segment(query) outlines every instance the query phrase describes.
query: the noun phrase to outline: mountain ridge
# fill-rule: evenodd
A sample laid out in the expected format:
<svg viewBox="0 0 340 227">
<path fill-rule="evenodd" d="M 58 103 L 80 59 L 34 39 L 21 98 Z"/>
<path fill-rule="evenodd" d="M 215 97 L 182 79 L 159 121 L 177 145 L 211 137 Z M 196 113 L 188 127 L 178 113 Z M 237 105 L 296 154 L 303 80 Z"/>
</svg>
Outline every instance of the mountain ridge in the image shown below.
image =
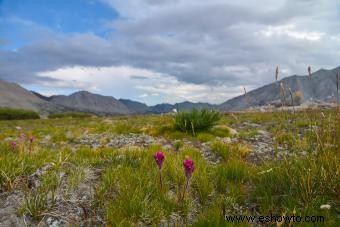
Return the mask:
<svg viewBox="0 0 340 227">
<path fill-rule="evenodd" d="M 270 104 L 274 102 L 281 102 L 280 86 L 281 82 L 283 84 L 286 96 L 287 98 L 289 95 L 289 87 L 293 93 L 299 91 L 303 94 L 303 98 L 302 103 L 310 101 L 330 101 L 330 99 L 336 97 L 336 74 L 340 69 L 340 67 L 338 67 L 330 70 L 320 69 L 313 73 L 309 76 L 293 75 L 255 89 L 245 94 L 230 99 L 223 103 L 219 105 L 219 109 L 223 111 L 237 111 L 256 106 L 262 106 Z"/>
<path fill-rule="evenodd" d="M 87 112 L 96 114 L 100 115 L 121 114 L 130 114 L 131 112 L 125 105 L 118 100 L 111 96 L 105 96 L 91 93 L 87 91 L 79 91 L 67 96 L 65 95 L 57 95 L 51 96 L 50 102 L 64 107 L 71 108 L 81 112 Z"/>
<path fill-rule="evenodd" d="M 173 104 L 165 103 L 149 106 L 144 103 L 128 99 L 117 99 L 111 96 L 106 96 L 85 91 L 79 91 L 69 95 L 55 95 L 48 97 L 34 91 L 29 91 L 17 84 L 0 80 L 0 106 L 6 107 L 30 109 L 45 114 L 55 112 L 75 111 L 92 113 L 99 115 L 130 114 L 141 114 L 154 113 L 158 114 L 171 112 L 175 109 L 178 111 L 185 111 L 193 108 L 202 109 L 200 108 L 217 109 L 224 111 L 237 111 L 246 109 L 252 107 L 258 107 L 268 105 L 276 105 L 281 103 L 280 84 L 283 84 L 286 97 L 289 101 L 289 87 L 293 93 L 300 92 L 304 95 L 300 103 L 294 103 L 295 105 L 307 102 L 328 101 L 334 101 L 336 94 L 336 74 L 340 69 L 340 65 L 339 67 L 329 70 L 322 68 L 311 74 L 311 77 L 303 75 L 293 75 L 265 85 L 250 91 L 246 94 L 241 95 L 230 99 L 220 104 L 212 104 L 201 102 L 192 102 L 186 101 Z"/>
</svg>

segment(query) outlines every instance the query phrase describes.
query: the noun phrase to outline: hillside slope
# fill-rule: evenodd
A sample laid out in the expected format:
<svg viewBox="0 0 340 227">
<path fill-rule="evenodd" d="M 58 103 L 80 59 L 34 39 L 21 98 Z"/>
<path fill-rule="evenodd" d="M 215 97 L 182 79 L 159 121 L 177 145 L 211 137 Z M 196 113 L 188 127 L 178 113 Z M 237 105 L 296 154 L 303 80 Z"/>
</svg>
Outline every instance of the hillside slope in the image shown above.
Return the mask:
<svg viewBox="0 0 340 227">
<path fill-rule="evenodd" d="M 287 88 L 291 88 L 292 92 L 300 91 L 303 96 L 303 102 L 314 101 L 312 102 L 323 101 L 330 101 L 331 99 L 336 97 L 336 75 L 340 67 L 330 70 L 321 69 L 312 74 L 311 78 L 308 76 L 302 76 L 294 75 L 283 79 L 277 82 L 272 83 L 251 91 L 244 95 L 239 96 L 231 99 L 219 105 L 219 109 L 223 111 L 235 111 L 245 109 L 250 107 L 266 105 L 275 102 L 279 102 L 281 98 L 280 89 L 280 83 L 282 82 L 286 90 L 285 91 L 288 97 L 289 92 Z"/>
<path fill-rule="evenodd" d="M 65 108 L 60 107 L 56 105 L 41 99 L 31 92 L 16 84 L 0 80 L 0 107 L 5 107 L 21 109 L 26 109 L 36 111 L 43 114 L 47 114 L 53 112 L 60 112 L 65 110 Z"/>
</svg>

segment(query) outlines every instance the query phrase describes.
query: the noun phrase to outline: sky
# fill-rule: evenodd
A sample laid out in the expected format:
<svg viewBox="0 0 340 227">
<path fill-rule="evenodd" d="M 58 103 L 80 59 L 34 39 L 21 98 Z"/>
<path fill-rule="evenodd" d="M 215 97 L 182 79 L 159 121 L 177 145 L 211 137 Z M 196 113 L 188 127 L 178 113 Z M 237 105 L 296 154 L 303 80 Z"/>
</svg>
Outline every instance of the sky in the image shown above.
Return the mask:
<svg viewBox="0 0 340 227">
<path fill-rule="evenodd" d="M 165 102 L 174 103 L 183 101 L 221 103 L 243 93 L 243 86 L 248 91 L 274 81 L 276 65 L 280 70 L 280 78 L 295 74 L 306 75 L 308 65 L 315 71 L 321 68 L 330 69 L 340 66 L 340 0 L 214 0 L 205 1 L 189 0 L 4 0 L 0 0 L 0 79 L 18 83 L 24 87 L 46 95 L 67 94 L 80 90 L 86 90 L 94 93 L 139 101 L 152 105 Z"/>
</svg>

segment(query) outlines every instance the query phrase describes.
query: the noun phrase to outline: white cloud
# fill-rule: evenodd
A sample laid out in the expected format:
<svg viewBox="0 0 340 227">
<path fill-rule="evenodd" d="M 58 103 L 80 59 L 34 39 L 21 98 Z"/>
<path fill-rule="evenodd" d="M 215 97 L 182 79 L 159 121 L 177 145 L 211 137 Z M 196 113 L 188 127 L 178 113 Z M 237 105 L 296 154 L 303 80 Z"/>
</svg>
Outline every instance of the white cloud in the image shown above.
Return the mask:
<svg viewBox="0 0 340 227">
<path fill-rule="evenodd" d="M 136 98 L 142 101 L 148 101 L 147 98 L 154 97 L 159 102 L 167 102 L 174 103 L 188 100 L 194 102 L 204 101 L 214 103 L 221 103 L 227 99 L 242 93 L 242 85 L 231 89 L 225 85 L 211 87 L 211 86 L 180 82 L 175 77 L 158 73 L 148 70 L 125 66 L 117 67 L 88 67 L 76 66 L 63 68 L 54 71 L 40 72 L 39 76 L 47 77 L 46 76 L 57 80 L 52 82 L 42 82 L 42 85 L 59 88 L 72 88 L 96 92 L 120 98 Z M 137 76 L 144 79 L 134 79 Z"/>
<path fill-rule="evenodd" d="M 267 37 L 278 36 L 287 36 L 291 38 L 298 39 L 303 39 L 311 41 L 317 41 L 321 39 L 325 34 L 321 32 L 317 32 L 301 30 L 302 31 L 297 30 L 295 25 L 293 24 L 290 24 L 286 25 L 272 26 L 268 26 L 263 30 L 258 33 L 262 34 Z"/>
</svg>

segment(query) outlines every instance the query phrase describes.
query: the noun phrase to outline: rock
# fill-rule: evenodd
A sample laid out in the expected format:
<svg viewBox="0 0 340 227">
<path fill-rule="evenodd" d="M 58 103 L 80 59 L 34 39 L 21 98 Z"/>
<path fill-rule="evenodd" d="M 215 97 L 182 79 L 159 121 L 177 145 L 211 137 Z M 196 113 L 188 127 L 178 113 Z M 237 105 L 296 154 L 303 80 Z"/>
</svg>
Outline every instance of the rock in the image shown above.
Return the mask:
<svg viewBox="0 0 340 227">
<path fill-rule="evenodd" d="M 210 163 L 213 164 L 219 163 L 220 161 L 220 157 L 215 154 L 212 150 L 209 143 L 204 143 L 197 147 L 200 151 L 202 156 Z"/>
<path fill-rule="evenodd" d="M 253 123 L 249 122 L 251 123 L 247 122 L 243 122 L 243 125 L 247 127 L 254 128 L 258 128 L 261 126 L 259 124 Z"/>
<path fill-rule="evenodd" d="M 275 150 L 274 147 L 275 147 L 272 135 L 267 131 L 259 129 L 258 131 L 257 129 L 258 135 L 253 137 L 244 139 L 246 143 L 250 145 L 251 149 L 251 151 L 248 155 L 248 161 L 249 161 L 256 164 L 260 164 L 264 162 L 264 161 L 273 160 L 279 160 L 283 159 L 287 156 L 290 156 L 294 154 L 290 152 L 285 148 L 280 146 L 277 146 Z"/>
<path fill-rule="evenodd" d="M 229 133 L 232 135 L 238 135 L 238 134 L 237 130 L 234 129 L 230 127 L 228 127 Z"/>
<path fill-rule="evenodd" d="M 324 204 L 320 206 L 320 210 L 321 209 L 325 210 L 326 208 L 328 210 L 332 207 L 328 204 Z"/>
<path fill-rule="evenodd" d="M 138 146 L 145 147 L 155 143 L 162 144 L 162 141 L 154 139 L 153 137 L 149 136 L 150 135 L 140 134 L 131 133 L 129 134 L 120 134 L 116 135 L 104 134 L 89 134 L 82 137 L 78 142 L 78 143 L 91 146 L 93 148 L 97 148 L 101 146 L 120 148 L 128 146 Z"/>
<path fill-rule="evenodd" d="M 10 141 L 14 141 L 16 139 L 12 137 L 7 137 L 3 140 L 7 142 Z"/>
<path fill-rule="evenodd" d="M 17 209 L 19 209 L 21 205 L 23 198 L 24 197 L 16 192 L 13 193 L 5 192 L 0 194 L 0 226 L 2 227 L 13 226 L 20 227 L 24 227 L 25 225 L 24 221 L 22 217 L 18 217 L 16 213 L 17 213 Z"/>
<path fill-rule="evenodd" d="M 267 135 L 270 133 L 264 130 L 257 130 L 257 133 L 261 135 Z"/>
<path fill-rule="evenodd" d="M 230 137 L 216 137 L 216 139 L 223 143 L 228 144 L 232 143 L 232 141 Z"/>
<path fill-rule="evenodd" d="M 131 134 L 123 135 L 117 135 L 111 138 L 109 143 L 106 145 L 109 147 L 116 147 L 131 146 L 135 145 L 146 146 L 153 144 L 155 141 L 156 140 L 152 137 L 147 135 L 141 134 L 137 134 L 129 133 Z"/>
<path fill-rule="evenodd" d="M 48 217 L 46 221 L 46 224 L 50 227 L 57 227 L 61 226 L 62 222 L 60 220 L 56 219 L 53 217 Z"/>
</svg>

